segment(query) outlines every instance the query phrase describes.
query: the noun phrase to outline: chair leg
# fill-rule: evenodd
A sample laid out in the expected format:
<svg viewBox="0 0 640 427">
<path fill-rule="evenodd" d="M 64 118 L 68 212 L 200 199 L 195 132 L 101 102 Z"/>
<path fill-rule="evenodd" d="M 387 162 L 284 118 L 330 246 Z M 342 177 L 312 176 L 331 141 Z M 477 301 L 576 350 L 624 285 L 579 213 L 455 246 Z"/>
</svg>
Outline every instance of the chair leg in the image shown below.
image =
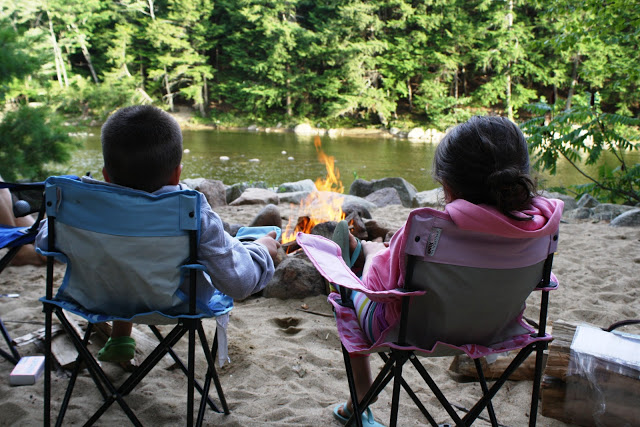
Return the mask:
<svg viewBox="0 0 640 427">
<path fill-rule="evenodd" d="M 228 414 L 230 413 L 223 395 L 222 390 L 217 374 L 214 369 L 213 380 L 222 404 L 224 413 Z M 207 396 L 206 401 L 214 412 L 221 412 L 210 397 L 208 396 L 208 392 L 205 392 L 204 388 L 198 381 L 194 381 L 196 390 L 203 396 Z M 172 348 L 168 348 L 167 351 L 174 361 L 183 372 L 185 376 L 188 375 L 188 370 L 183 362 L 173 350 Z M 149 325 L 150 329 L 159 341 L 163 341 L 165 338 L 154 325 Z M 207 347 L 206 338 L 204 338 L 203 349 L 205 355 L 209 352 L 208 348 L 205 352 L 204 348 Z M 211 360 L 214 360 L 215 355 L 213 355 Z M 217 340 L 215 344 L 217 346 Z"/>
<path fill-rule="evenodd" d="M 392 397 L 392 402 L 390 418 L 390 427 L 396 427 L 397 421 L 398 410 L 399 402 L 399 396 L 402 377 L 402 372 L 403 366 L 406 361 L 408 357 L 401 351 L 402 357 L 397 358 L 394 368 L 394 383 Z"/>
<path fill-rule="evenodd" d="M 200 321 L 198 328 L 204 353 L 208 363 L 209 368 L 207 372 L 207 380 L 209 383 L 213 380 L 224 414 L 227 415 L 230 413 L 218 375 L 215 368 L 215 364 L 218 346 L 218 341 L 217 330 L 216 330 L 211 348 L 209 349 L 203 327 Z M 220 412 L 216 406 L 211 401 L 212 409 L 216 412 Z M 203 396 L 208 396 L 209 385 L 206 388 L 206 392 L 202 392 Z"/>
<path fill-rule="evenodd" d="M 195 387 L 194 383 L 195 367 L 195 330 L 196 328 L 194 320 L 188 320 L 188 378 L 187 385 L 188 389 L 187 392 L 187 427 L 193 427 L 194 405 L 194 393 Z"/>
<path fill-rule="evenodd" d="M 420 362 L 417 357 L 409 358 L 416 369 L 420 374 L 431 390 L 450 416 L 451 416 L 457 426 L 464 426 L 465 424 L 455 411 L 452 406 L 446 398 L 435 382 L 425 369 Z"/>
<path fill-rule="evenodd" d="M 480 361 L 477 359 L 473 359 L 475 364 L 476 370 L 478 374 L 479 380 L 483 394 L 483 395 L 487 396 L 489 392 L 486 381 Z M 492 426 L 497 427 L 498 425 L 497 419 L 494 410 L 491 400 L 489 400 L 487 404 L 487 410 Z"/>
<path fill-rule="evenodd" d="M 541 381 L 542 373 L 542 368 L 544 355 L 544 351 L 547 346 L 547 342 L 538 342 L 536 345 L 536 364 L 535 368 L 533 385 L 531 406 L 530 410 L 529 427 L 535 427 L 537 420 L 538 399 L 539 399 Z"/>
<path fill-rule="evenodd" d="M 12 344 L 12 341 L 6 328 L 4 324 L 0 318 L 0 330 L 11 354 L 8 353 L 1 349 L 0 350 L 0 356 L 4 357 L 8 361 L 14 364 L 14 365 L 18 363 L 20 359 L 20 355 L 17 350 Z"/>
<path fill-rule="evenodd" d="M 347 375 L 349 389 L 353 407 L 352 415 L 345 425 L 350 425 L 349 421 L 354 418 L 357 426 L 358 427 L 362 427 L 361 411 L 358 399 L 353 372 L 351 364 L 350 356 L 343 344 L 342 349 L 343 357 Z"/>
</svg>

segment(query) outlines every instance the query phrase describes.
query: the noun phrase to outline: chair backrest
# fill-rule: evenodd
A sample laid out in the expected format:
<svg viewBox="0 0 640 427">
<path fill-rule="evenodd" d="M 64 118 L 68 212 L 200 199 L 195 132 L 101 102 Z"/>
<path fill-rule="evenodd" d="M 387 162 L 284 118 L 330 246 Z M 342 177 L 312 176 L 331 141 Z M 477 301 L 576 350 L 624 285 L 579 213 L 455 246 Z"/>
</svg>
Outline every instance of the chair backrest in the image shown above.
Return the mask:
<svg viewBox="0 0 640 427">
<path fill-rule="evenodd" d="M 195 247 L 193 239 L 197 242 L 200 224 L 200 197 L 198 191 L 184 190 L 156 195 L 95 181 L 90 183 L 61 177 L 52 177 L 46 180 L 45 196 L 49 221 L 55 225 L 49 233 L 54 233 L 55 248 L 53 253 L 68 264 L 65 276 L 56 296 L 57 299 L 75 301 L 89 311 L 127 318 L 139 313 L 158 312 L 170 314 L 188 312 L 188 289 L 184 289 L 188 268 L 199 268 L 189 261 L 190 250 Z"/>
<path fill-rule="evenodd" d="M 522 315 L 527 297 L 538 287 L 549 285 L 550 263 L 546 261 L 557 249 L 558 232 L 540 237 L 522 238 L 511 238 L 459 229 L 450 219 L 440 215 L 433 215 L 427 210 L 415 212 L 409 219 L 405 250 L 408 259 L 405 290 L 425 290 L 425 295 L 413 297 L 408 310 L 406 343 L 421 348 L 430 350 L 437 341 L 454 345 L 477 344 L 488 346 L 531 331 L 522 323 Z M 397 331 L 389 337 L 397 338 Z"/>
</svg>

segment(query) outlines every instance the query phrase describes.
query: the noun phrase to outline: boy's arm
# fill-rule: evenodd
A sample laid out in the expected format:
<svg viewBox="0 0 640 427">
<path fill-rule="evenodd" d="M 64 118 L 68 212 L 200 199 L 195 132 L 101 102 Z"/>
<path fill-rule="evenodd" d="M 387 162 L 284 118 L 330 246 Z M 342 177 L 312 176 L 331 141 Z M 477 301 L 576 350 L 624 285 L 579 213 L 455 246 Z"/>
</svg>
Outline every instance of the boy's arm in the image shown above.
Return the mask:
<svg viewBox="0 0 640 427">
<path fill-rule="evenodd" d="M 213 284 L 217 289 L 235 299 L 243 299 L 263 289 L 273 276 L 274 270 L 274 264 L 268 247 L 258 242 L 241 242 L 224 231 L 222 221 L 216 213 L 209 209 L 203 209 L 202 222 L 198 252 L 198 262 L 206 267 Z"/>
</svg>

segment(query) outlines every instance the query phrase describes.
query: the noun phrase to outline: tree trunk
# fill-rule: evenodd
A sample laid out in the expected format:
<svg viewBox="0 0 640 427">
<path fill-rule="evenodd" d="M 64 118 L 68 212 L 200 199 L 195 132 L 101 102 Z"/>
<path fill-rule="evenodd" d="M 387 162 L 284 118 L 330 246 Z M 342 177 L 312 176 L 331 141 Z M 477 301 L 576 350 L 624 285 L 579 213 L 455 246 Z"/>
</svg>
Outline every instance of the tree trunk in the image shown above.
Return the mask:
<svg viewBox="0 0 640 427">
<path fill-rule="evenodd" d="M 65 67 L 60 48 L 57 42 L 52 22 L 49 15 L 49 13 L 47 10 L 48 21 L 49 19 L 49 25 L 50 35 L 54 53 L 54 59 L 56 70 L 57 77 L 60 87 L 68 87 L 68 81 Z"/>
<path fill-rule="evenodd" d="M 512 63 L 510 60 L 507 67 L 506 84 L 506 99 L 507 115 L 510 120 L 513 120 L 514 114 L 513 115 L 512 94 L 512 80 L 511 71 Z M 508 24 L 508 32 L 511 33 L 513 25 L 513 11 L 514 5 L 513 0 L 510 0 L 509 3 Z"/>
<path fill-rule="evenodd" d="M 567 95 L 566 108 L 564 109 L 568 110 L 571 108 L 572 102 L 572 97 L 575 90 L 575 86 L 577 85 L 577 78 L 579 62 L 579 56 L 577 53 L 574 57 L 570 88 Z"/>
<path fill-rule="evenodd" d="M 287 78 L 286 81 L 286 113 L 288 117 L 292 117 L 292 102 L 291 95 L 290 82 L 291 82 L 290 78 Z M 290 72 L 290 68 L 289 65 L 287 65 L 286 69 L 288 76 Z"/>
<path fill-rule="evenodd" d="M 174 112 L 173 94 L 171 92 L 171 88 L 170 88 L 168 72 L 166 66 L 164 66 L 164 78 L 165 86 L 167 101 L 168 104 L 171 112 Z"/>
<path fill-rule="evenodd" d="M 410 78 L 407 78 L 407 82 L 406 83 L 408 92 L 409 110 L 412 111 L 413 111 L 413 97 L 411 85 L 410 80 Z"/>
<path fill-rule="evenodd" d="M 86 45 L 84 35 L 80 32 L 75 24 L 71 26 L 74 29 L 84 57 L 87 62 L 90 71 L 93 79 L 96 84 L 100 83 L 99 82 L 97 75 L 93 66 L 90 53 Z"/>
</svg>

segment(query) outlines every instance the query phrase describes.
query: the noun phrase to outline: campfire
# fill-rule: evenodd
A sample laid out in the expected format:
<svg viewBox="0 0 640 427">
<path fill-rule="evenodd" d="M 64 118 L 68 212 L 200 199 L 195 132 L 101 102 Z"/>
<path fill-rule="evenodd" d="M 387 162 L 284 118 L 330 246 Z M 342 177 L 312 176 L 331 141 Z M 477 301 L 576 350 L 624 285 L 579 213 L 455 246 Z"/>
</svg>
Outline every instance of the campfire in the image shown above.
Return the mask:
<svg viewBox="0 0 640 427">
<path fill-rule="evenodd" d="M 282 241 L 283 245 L 294 241 L 295 237 L 298 232 L 310 233 L 314 226 L 321 223 L 331 221 L 339 221 L 345 218 L 345 214 L 342 209 L 344 197 L 339 195 L 344 193 L 344 187 L 340 179 L 340 174 L 338 169 L 335 165 L 335 158 L 324 153 L 322 149 L 320 136 L 315 136 L 314 143 L 319 161 L 325 165 L 327 173 L 324 178 L 318 178 L 315 182 L 318 191 L 312 192 L 303 200 L 300 203 L 297 210 L 297 214 L 290 215 L 288 224 L 282 234 Z"/>
</svg>

